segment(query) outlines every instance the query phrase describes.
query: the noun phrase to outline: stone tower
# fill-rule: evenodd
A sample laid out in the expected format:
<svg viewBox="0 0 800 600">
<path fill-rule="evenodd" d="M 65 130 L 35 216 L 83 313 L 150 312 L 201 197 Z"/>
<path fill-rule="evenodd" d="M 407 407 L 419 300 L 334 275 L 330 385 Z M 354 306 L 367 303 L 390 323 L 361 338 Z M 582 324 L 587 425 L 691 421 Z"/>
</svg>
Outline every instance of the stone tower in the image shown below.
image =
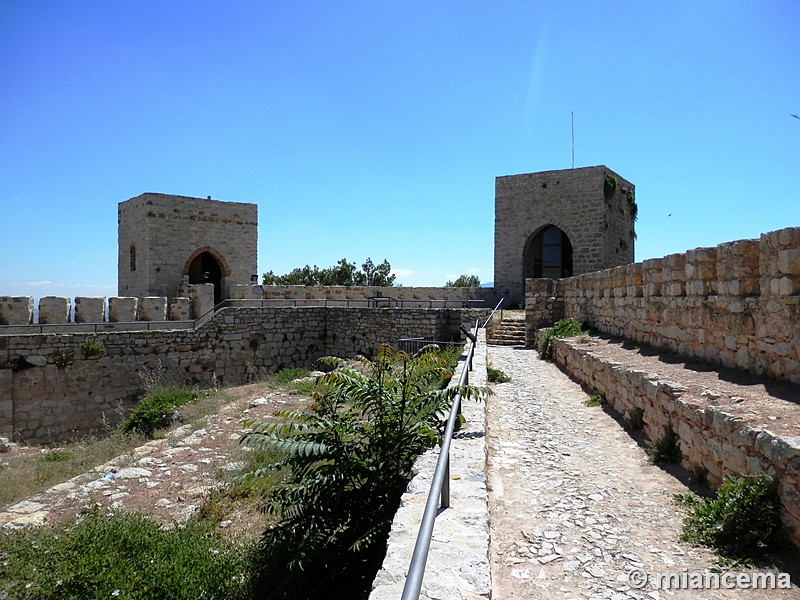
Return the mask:
<svg viewBox="0 0 800 600">
<path fill-rule="evenodd" d="M 250 284 L 252 275 L 257 275 L 257 205 L 152 193 L 145 193 L 118 204 L 118 292 L 120 296 L 176 296 L 181 284 L 213 283 L 215 287 L 215 304 L 228 297 L 231 284 Z"/>
<path fill-rule="evenodd" d="M 634 225 L 636 210 L 634 186 L 603 165 L 591 167 L 496 177 L 495 198 L 495 226 L 494 281 L 495 289 L 508 303 L 522 305 L 524 301 L 524 279 L 529 278 L 558 278 L 581 274 L 634 262 Z"/>
</svg>

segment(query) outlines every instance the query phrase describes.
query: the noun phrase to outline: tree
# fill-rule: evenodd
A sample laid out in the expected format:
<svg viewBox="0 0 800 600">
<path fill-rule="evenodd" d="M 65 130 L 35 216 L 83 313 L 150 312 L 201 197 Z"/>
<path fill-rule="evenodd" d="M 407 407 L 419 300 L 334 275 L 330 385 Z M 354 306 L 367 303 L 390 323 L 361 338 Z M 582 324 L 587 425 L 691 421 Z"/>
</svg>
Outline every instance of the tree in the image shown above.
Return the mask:
<svg viewBox="0 0 800 600">
<path fill-rule="evenodd" d="M 288 285 L 321 286 L 341 285 L 348 286 L 392 286 L 396 277 L 391 272 L 391 264 L 385 259 L 379 265 L 375 265 L 370 258 L 366 259 L 359 270 L 354 262 L 349 262 L 346 258 L 342 258 L 334 266 L 324 269 L 307 265 L 301 268 L 296 268 L 284 275 L 276 275 L 272 270 L 263 275 L 262 283 L 266 285 Z"/>
<path fill-rule="evenodd" d="M 461 275 L 454 281 L 447 281 L 444 287 L 480 287 L 481 283 L 479 278 L 475 275 Z"/>
</svg>

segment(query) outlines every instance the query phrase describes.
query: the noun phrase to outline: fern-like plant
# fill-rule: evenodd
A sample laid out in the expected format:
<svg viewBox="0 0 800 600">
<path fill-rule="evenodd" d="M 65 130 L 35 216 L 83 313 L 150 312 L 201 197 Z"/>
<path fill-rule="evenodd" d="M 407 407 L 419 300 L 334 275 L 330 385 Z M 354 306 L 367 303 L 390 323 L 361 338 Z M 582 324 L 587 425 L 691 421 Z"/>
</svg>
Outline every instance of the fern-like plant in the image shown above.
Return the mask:
<svg viewBox="0 0 800 600">
<path fill-rule="evenodd" d="M 409 480 L 415 456 L 439 442 L 442 425 L 457 391 L 465 398 L 481 398 L 484 391 L 471 387 L 440 387 L 452 368 L 440 351 L 432 349 L 414 357 L 395 352 L 390 346 L 381 346 L 373 361 L 360 356 L 351 363 L 335 358 L 324 359 L 325 367 L 334 369 L 317 379 L 321 390 L 314 394 L 316 404 L 312 413 L 283 412 L 281 423 L 248 423 L 252 429 L 241 441 L 255 448 L 275 452 L 276 460 L 244 476 L 258 477 L 273 469 L 288 469 L 291 474 L 284 481 L 271 488 L 264 509 L 275 523 L 263 534 L 263 568 L 259 587 L 265 598 L 366 598 L 372 579 L 381 562 L 385 540 L 401 496 Z"/>
</svg>

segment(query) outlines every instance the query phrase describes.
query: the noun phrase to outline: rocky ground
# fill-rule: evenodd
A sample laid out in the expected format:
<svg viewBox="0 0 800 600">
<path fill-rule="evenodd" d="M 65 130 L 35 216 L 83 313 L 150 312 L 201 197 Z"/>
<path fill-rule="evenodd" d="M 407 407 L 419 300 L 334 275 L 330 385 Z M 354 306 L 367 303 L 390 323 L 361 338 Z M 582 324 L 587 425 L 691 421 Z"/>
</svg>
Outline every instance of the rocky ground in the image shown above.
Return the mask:
<svg viewBox="0 0 800 600">
<path fill-rule="evenodd" d="M 310 398 L 285 390 L 277 390 L 263 383 L 228 389 L 219 395 L 215 412 L 203 419 L 191 419 L 198 424 L 179 426 L 165 433 L 162 438 L 151 441 L 88 472 L 57 485 L 44 492 L 0 510 L 0 526 L 14 527 L 69 519 L 96 507 L 102 510 L 118 509 L 139 511 L 165 523 L 184 520 L 197 512 L 213 490 L 221 488 L 241 467 L 242 450 L 238 440 L 246 430 L 242 423 L 246 420 L 272 420 L 276 411 L 302 409 L 310 404 Z M 225 516 L 220 525 L 238 533 L 252 533 L 264 528 L 259 519 L 252 519 L 255 506 L 241 505 Z M 25 452 L 31 450 L 12 446 L 11 452 Z"/>
<path fill-rule="evenodd" d="M 800 598 L 800 590 L 665 590 L 654 584 L 655 573 L 701 572 L 715 568 L 714 556 L 707 550 L 693 547 L 678 540 L 684 513 L 673 501 L 673 495 L 690 491 L 677 478 L 647 461 L 643 448 L 602 408 L 585 406 L 586 393 L 551 363 L 540 360 L 535 351 L 512 348 L 490 347 L 489 363 L 512 376 L 512 382 L 497 385 L 487 404 L 488 481 L 491 522 L 492 599 L 541 598 L 593 598 L 613 600 L 675 598 L 721 599 L 726 598 Z M 648 581 L 641 578 L 643 573 L 651 574 Z"/>
</svg>

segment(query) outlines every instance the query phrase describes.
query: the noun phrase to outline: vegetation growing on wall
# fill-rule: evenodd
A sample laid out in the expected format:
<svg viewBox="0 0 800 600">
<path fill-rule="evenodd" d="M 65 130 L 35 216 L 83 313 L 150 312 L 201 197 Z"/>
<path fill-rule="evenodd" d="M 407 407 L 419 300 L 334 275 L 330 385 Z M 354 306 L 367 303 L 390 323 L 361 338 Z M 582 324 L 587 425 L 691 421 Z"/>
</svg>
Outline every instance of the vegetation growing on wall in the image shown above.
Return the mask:
<svg viewBox="0 0 800 600">
<path fill-rule="evenodd" d="M 345 286 L 393 286 L 396 276 L 391 271 L 391 264 L 386 260 L 375 266 L 370 257 L 366 259 L 359 269 L 355 263 L 343 258 L 334 266 L 321 269 L 315 265 L 296 268 L 284 275 L 275 275 L 272 270 L 263 275 L 262 283 L 266 285 L 289 285 L 322 286 L 340 285 Z"/>
<path fill-rule="evenodd" d="M 539 330 L 535 337 L 534 345 L 541 358 L 548 360 L 552 358 L 553 345 L 553 341 L 558 338 L 568 337 L 583 334 L 587 332 L 580 323 L 572 319 L 561 319 L 552 327 Z"/>
<path fill-rule="evenodd" d="M 607 174 L 604 179 L 604 183 L 603 190 L 605 199 L 609 200 L 617 190 L 618 184 L 617 179 L 613 175 Z"/>
<path fill-rule="evenodd" d="M 717 491 L 716 497 L 703 499 L 690 495 L 677 495 L 676 500 L 691 510 L 683 523 L 682 539 L 700 545 L 712 547 L 721 557 L 743 563 L 762 557 L 783 541 L 783 529 L 780 518 L 780 501 L 777 491 L 777 484 L 773 477 L 765 475 L 755 477 L 740 477 L 733 479 L 726 479 Z"/>
</svg>

